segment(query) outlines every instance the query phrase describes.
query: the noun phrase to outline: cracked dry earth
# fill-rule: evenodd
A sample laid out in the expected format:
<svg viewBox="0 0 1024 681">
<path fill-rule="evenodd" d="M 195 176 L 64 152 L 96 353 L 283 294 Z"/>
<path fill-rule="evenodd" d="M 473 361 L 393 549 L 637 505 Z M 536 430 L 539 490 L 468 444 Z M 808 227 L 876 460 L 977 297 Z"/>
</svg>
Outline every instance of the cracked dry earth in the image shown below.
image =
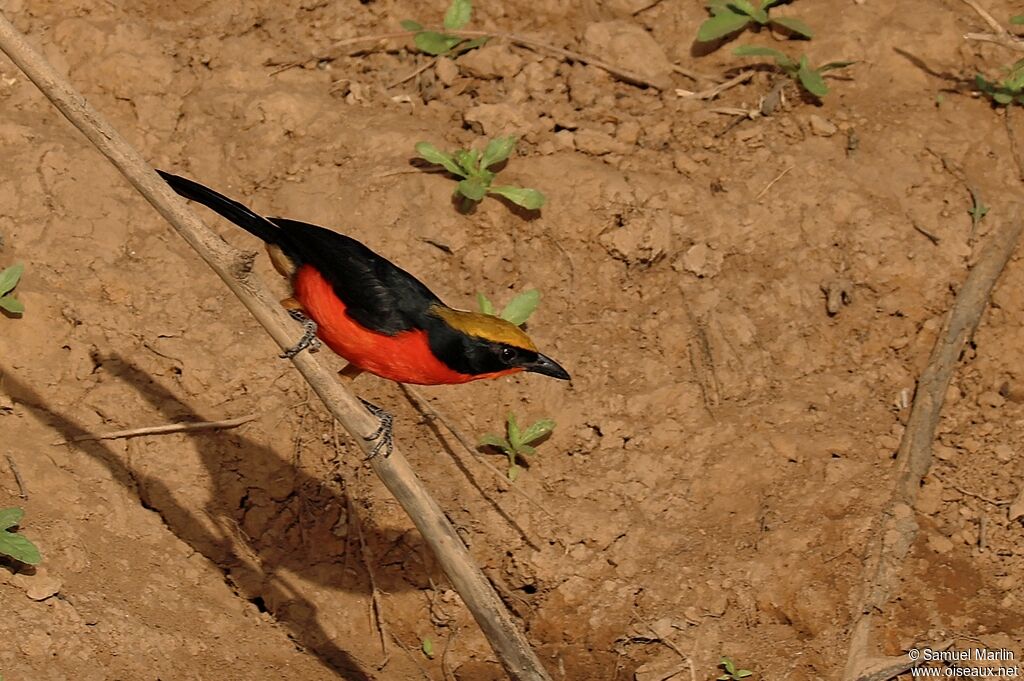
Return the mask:
<svg viewBox="0 0 1024 681">
<path fill-rule="evenodd" d="M 726 47 L 698 56 L 691 43 L 707 12 L 694 0 L 477 3 L 472 28 L 519 33 L 642 72 L 657 87 L 637 87 L 596 68 L 500 40 L 407 77 L 428 61 L 399 38 L 338 48 L 340 40 L 395 32 L 401 19 L 439 20 L 445 7 L 411 0 L 102 3 L 94 0 L 8 0 L 2 10 L 156 166 L 188 174 L 265 212 L 323 224 L 353 235 L 427 281 L 449 303 L 470 308 L 479 290 L 501 303 L 528 287 L 544 293 L 530 333 L 575 376 L 571 385 L 532 376 L 422 391 L 471 438 L 497 430 L 507 412 L 559 423 L 515 484 L 534 501 L 512 491 L 443 429 L 425 419 L 398 386 L 363 376 L 357 392 L 397 414 L 397 438 L 557 680 L 715 679 L 721 654 L 763 679 L 839 679 L 860 593 L 865 550 L 893 483 L 893 462 L 915 383 L 967 268 L 994 227 L 1015 217 L 1021 181 L 1010 143 L 1024 134 L 1022 114 L 996 110 L 969 90 L 975 72 L 994 74 L 1016 57 L 1001 47 L 962 38 L 988 27 L 963 1 L 822 0 L 781 6 L 818 30 L 813 41 L 795 46 L 747 32 L 737 42 L 806 50 L 814 61 L 857 60 L 828 81 L 832 92 L 817 106 L 788 85 L 772 115 L 742 120 L 716 109 L 755 109 L 780 77 L 765 68 L 713 100 L 686 98 L 749 65 Z M 0 317 L 0 501 L 27 509 L 21 531 L 40 546 L 45 561 L 35 572 L 9 564 L 0 569 L 0 672 L 7 681 L 165 679 L 501 679 L 502 672 L 482 635 L 408 520 L 274 345 L 206 267 L 12 65 L 0 59 L 0 266 L 24 261 L 23 318 Z M 873 635 L 878 652 L 894 656 L 919 641 L 976 641 L 1020 655 L 1024 628 L 1024 527 L 1007 509 L 1024 485 L 1024 262 L 1011 259 L 953 379 L 916 513 L 922 529 Z M 523 137 L 501 180 L 545 190 L 550 201 L 534 220 L 490 198 L 469 216 L 453 210 L 450 179 L 411 164 L 416 141 L 452 148 L 513 132 Z M 55 445 L 84 433 L 249 415 L 255 419 L 235 429 Z M 204 213 L 203 218 L 237 248 L 255 250 L 255 240 Z M 1021 6 L 993 0 L 988 11 L 1004 20 Z M 971 190 L 991 209 L 972 225 Z M 256 269 L 282 287 L 262 254 Z M 24 500 L 6 456 L 21 473 Z M 382 627 L 371 614 L 376 590 Z"/>
</svg>

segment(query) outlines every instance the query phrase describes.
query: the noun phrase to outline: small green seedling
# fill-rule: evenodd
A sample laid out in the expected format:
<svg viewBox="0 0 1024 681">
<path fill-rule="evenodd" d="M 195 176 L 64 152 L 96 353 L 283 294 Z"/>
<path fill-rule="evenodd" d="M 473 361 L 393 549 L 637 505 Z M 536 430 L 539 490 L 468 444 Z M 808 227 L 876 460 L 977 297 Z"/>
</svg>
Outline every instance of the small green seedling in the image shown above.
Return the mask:
<svg viewBox="0 0 1024 681">
<path fill-rule="evenodd" d="M 971 198 L 971 207 L 968 211 L 972 221 L 972 232 L 976 230 L 980 222 L 988 213 L 990 208 L 983 203 L 977 191 L 969 187 Z"/>
<path fill-rule="evenodd" d="M 737 669 L 735 663 L 728 657 L 722 656 L 718 666 L 724 669 L 726 673 L 717 677 L 717 681 L 739 681 L 753 675 L 752 671 L 745 669 Z"/>
<path fill-rule="evenodd" d="M 488 194 L 499 195 L 520 206 L 529 210 L 537 210 L 542 207 L 546 199 L 540 191 L 534 189 L 492 185 L 496 173 L 490 168 L 508 159 L 518 140 L 515 136 L 495 138 L 489 142 L 482 153 L 476 149 L 461 149 L 449 154 L 441 151 L 428 142 L 420 142 L 415 145 L 415 149 L 422 158 L 431 163 L 441 166 L 450 173 L 460 178 L 456 192 L 463 197 L 462 211 L 468 211 Z"/>
<path fill-rule="evenodd" d="M 816 68 L 811 66 L 806 55 L 802 55 L 798 62 L 780 51 L 770 48 L 755 46 L 739 46 L 732 52 L 739 56 L 768 56 L 773 58 L 779 68 L 788 76 L 796 81 L 809 93 L 819 98 L 824 97 L 829 91 L 822 75 L 827 71 L 846 67 L 856 63 L 852 61 L 841 61 L 829 62 Z"/>
<path fill-rule="evenodd" d="M 1007 77 L 998 82 L 985 79 L 982 75 L 977 74 L 975 78 L 976 87 L 996 103 L 1005 106 L 1013 103 L 1024 104 L 1024 59 L 1015 62 L 1010 68 Z"/>
<path fill-rule="evenodd" d="M 418 22 L 411 20 L 403 20 L 400 25 L 406 30 L 415 32 L 414 41 L 418 49 L 425 53 L 436 56 L 454 56 L 484 45 L 491 37 L 481 37 L 469 39 L 442 32 L 427 30 Z M 446 12 L 443 23 L 444 28 L 451 31 L 463 28 L 470 20 L 472 13 L 471 0 L 453 0 Z"/>
<path fill-rule="evenodd" d="M 421 645 L 421 649 L 424 655 L 429 659 L 434 659 L 434 645 L 432 639 L 429 637 L 423 637 Z"/>
<path fill-rule="evenodd" d="M 20 535 L 10 531 L 10 528 L 17 526 L 20 522 L 24 514 L 23 508 L 12 507 L 0 510 L 0 555 L 6 555 L 20 562 L 32 565 L 38 565 L 41 561 L 41 556 L 38 549 L 31 541 Z"/>
<path fill-rule="evenodd" d="M 1015 15 L 1010 17 L 1010 24 L 1015 25 L 1024 25 L 1024 15 Z"/>
<path fill-rule="evenodd" d="M 24 311 L 24 306 L 20 301 L 13 297 L 12 291 L 16 286 L 19 281 L 24 269 L 24 265 L 19 263 L 0 271 L 0 308 L 1 308 L 13 314 L 22 314 Z"/>
<path fill-rule="evenodd" d="M 709 0 L 707 7 L 712 16 L 699 27 L 697 42 L 711 42 L 741 31 L 751 25 L 766 26 L 772 28 L 780 28 L 798 38 L 809 39 L 813 36 L 811 29 L 802 20 L 791 17 L 771 17 L 767 11 L 784 0 L 763 0 L 760 6 L 756 6 L 749 0 Z"/>
<path fill-rule="evenodd" d="M 542 419 L 537 421 L 524 430 L 520 429 L 514 414 L 509 412 L 506 426 L 507 438 L 494 434 L 487 434 L 480 439 L 479 446 L 490 447 L 501 451 L 507 456 L 509 464 L 508 475 L 509 480 L 515 480 L 522 469 L 518 464 L 519 459 L 526 462 L 525 455 L 534 455 L 536 451 L 533 445 L 550 434 L 557 424 L 551 419 Z"/>
<path fill-rule="evenodd" d="M 494 306 L 483 293 L 477 293 L 478 306 L 481 313 L 493 316 L 497 316 L 518 326 L 525 323 L 539 305 L 540 295 L 539 290 L 531 289 L 515 296 L 498 315 Z"/>
</svg>

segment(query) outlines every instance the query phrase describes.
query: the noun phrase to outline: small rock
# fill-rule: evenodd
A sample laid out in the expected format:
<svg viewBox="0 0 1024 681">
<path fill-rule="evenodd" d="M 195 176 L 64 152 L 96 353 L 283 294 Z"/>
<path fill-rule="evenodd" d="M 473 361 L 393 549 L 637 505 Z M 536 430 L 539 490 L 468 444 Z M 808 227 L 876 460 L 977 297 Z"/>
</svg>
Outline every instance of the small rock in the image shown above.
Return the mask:
<svg viewBox="0 0 1024 681">
<path fill-rule="evenodd" d="M 42 601 L 53 596 L 59 592 L 62 585 L 61 581 L 58 577 L 50 575 L 45 568 L 40 567 L 35 569 L 35 574 L 29 575 L 20 573 L 15 575 L 11 578 L 11 583 L 23 589 L 29 598 L 36 601 Z"/>
<path fill-rule="evenodd" d="M 442 56 L 438 58 L 435 68 L 438 79 L 444 86 L 451 86 L 459 75 L 459 68 L 451 58 Z"/>
<path fill-rule="evenodd" d="M 809 124 L 813 134 L 824 137 L 829 137 L 835 134 L 838 130 L 837 126 L 826 119 L 816 114 L 809 115 Z"/>
<path fill-rule="evenodd" d="M 685 153 L 683 152 L 679 152 L 674 157 L 673 164 L 677 171 L 689 177 L 691 177 L 696 174 L 699 168 L 698 163 Z"/>
<path fill-rule="evenodd" d="M 626 120 L 618 125 L 615 135 L 616 139 L 625 144 L 630 145 L 635 145 L 638 141 L 641 129 L 639 123 L 634 120 Z"/>
<path fill-rule="evenodd" d="M 554 146 L 559 150 L 573 150 L 575 147 L 575 134 L 569 130 L 560 130 L 554 134 Z"/>
<path fill-rule="evenodd" d="M 465 123 L 479 133 L 491 137 L 512 134 L 522 135 L 530 131 L 532 126 L 525 116 L 520 107 L 505 103 L 497 104 L 480 104 L 466 111 L 463 116 Z"/>
<path fill-rule="evenodd" d="M 1005 403 L 1005 398 L 995 391 L 987 391 L 978 396 L 978 402 L 979 406 L 993 408 L 1001 408 Z"/>
<path fill-rule="evenodd" d="M 1009 463 L 1014 457 L 1014 451 L 1012 447 L 1004 443 L 996 445 L 993 449 L 993 452 L 997 460 L 1002 463 Z"/>
<path fill-rule="evenodd" d="M 1020 492 L 1014 501 L 1010 504 L 1008 512 L 1008 518 L 1011 522 L 1016 520 L 1019 518 L 1024 517 L 1024 488 L 1023 486 Z"/>
<path fill-rule="evenodd" d="M 948 538 L 941 535 L 934 534 L 929 536 L 927 541 L 930 548 L 938 553 L 947 553 L 953 549 L 953 542 Z"/>
<path fill-rule="evenodd" d="M 651 215 L 638 215 L 633 217 L 623 226 L 601 236 L 600 240 L 612 256 L 621 260 L 630 265 L 653 262 L 661 258 L 670 247 L 672 218 L 667 212 L 658 212 Z M 577 144 L 579 141 L 579 133 L 577 133 Z"/>
<path fill-rule="evenodd" d="M 684 270 L 700 278 L 711 278 L 720 273 L 724 258 L 722 254 L 714 250 L 707 243 L 700 243 L 691 247 L 681 258 L 681 265 Z"/>
<path fill-rule="evenodd" d="M 943 486 L 939 481 L 929 477 L 919 493 L 916 503 L 917 510 L 923 515 L 931 515 L 937 513 L 942 507 L 942 498 Z"/>
<path fill-rule="evenodd" d="M 628 151 L 628 147 L 605 133 L 593 130 L 583 129 L 585 130 L 578 130 L 575 134 L 575 145 L 578 150 L 585 153 L 597 156 L 613 153 L 624 153 Z"/>
<path fill-rule="evenodd" d="M 672 65 L 662 48 L 647 31 L 640 26 L 629 21 L 621 20 L 595 23 L 590 24 L 585 30 L 583 42 L 585 52 L 598 55 L 615 65 L 634 72 L 666 90 L 671 84 Z"/>
<path fill-rule="evenodd" d="M 518 74 L 523 68 L 523 59 L 511 51 L 508 45 L 495 44 L 469 51 L 460 56 L 457 62 L 460 69 L 468 76 L 483 79 L 512 78 Z"/>
</svg>

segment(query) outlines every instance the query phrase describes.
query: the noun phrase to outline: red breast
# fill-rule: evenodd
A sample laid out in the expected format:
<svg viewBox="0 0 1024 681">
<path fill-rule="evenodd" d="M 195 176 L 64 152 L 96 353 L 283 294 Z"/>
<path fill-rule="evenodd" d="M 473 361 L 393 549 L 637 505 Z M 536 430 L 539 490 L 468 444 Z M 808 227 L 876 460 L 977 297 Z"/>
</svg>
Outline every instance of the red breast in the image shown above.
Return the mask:
<svg viewBox="0 0 1024 681">
<path fill-rule="evenodd" d="M 453 370 L 434 356 L 430 349 L 427 333 L 422 330 L 412 330 L 389 335 L 365 328 L 350 317 L 343 302 L 338 298 L 329 282 L 312 266 L 304 265 L 297 270 L 293 282 L 294 295 L 308 314 L 318 325 L 318 337 L 336 353 L 360 369 L 396 382 L 426 385 L 455 384 L 516 373 L 519 369 L 478 375 L 464 374 Z"/>
</svg>

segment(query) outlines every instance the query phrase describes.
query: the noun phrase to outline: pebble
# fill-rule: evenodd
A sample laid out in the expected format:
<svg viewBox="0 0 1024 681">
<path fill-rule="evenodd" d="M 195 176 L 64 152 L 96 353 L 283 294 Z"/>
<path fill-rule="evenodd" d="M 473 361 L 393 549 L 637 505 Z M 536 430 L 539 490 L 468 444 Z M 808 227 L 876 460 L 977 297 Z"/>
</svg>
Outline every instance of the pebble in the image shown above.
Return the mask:
<svg viewBox="0 0 1024 681">
<path fill-rule="evenodd" d="M 997 392 L 993 391 L 987 391 L 978 396 L 978 406 L 993 408 L 1001 408 L 1005 403 L 1005 398 Z"/>
<path fill-rule="evenodd" d="M 942 554 L 947 553 L 952 550 L 954 546 L 952 541 L 948 538 L 941 535 L 934 534 L 929 536 L 927 542 L 930 548 L 938 553 Z"/>
<path fill-rule="evenodd" d="M 435 67 L 437 76 L 439 81 L 446 86 L 451 86 L 459 75 L 459 68 L 451 58 L 443 57 L 439 57 Z"/>
<path fill-rule="evenodd" d="M 838 130 L 837 126 L 826 119 L 816 114 L 809 115 L 809 124 L 813 134 L 824 137 L 830 137 L 835 134 Z"/>
<path fill-rule="evenodd" d="M 646 30 L 631 21 L 619 20 L 589 24 L 584 33 L 584 52 L 601 56 L 614 65 L 634 72 L 664 89 L 668 89 L 671 84 L 672 65 L 662 48 Z"/>
</svg>

